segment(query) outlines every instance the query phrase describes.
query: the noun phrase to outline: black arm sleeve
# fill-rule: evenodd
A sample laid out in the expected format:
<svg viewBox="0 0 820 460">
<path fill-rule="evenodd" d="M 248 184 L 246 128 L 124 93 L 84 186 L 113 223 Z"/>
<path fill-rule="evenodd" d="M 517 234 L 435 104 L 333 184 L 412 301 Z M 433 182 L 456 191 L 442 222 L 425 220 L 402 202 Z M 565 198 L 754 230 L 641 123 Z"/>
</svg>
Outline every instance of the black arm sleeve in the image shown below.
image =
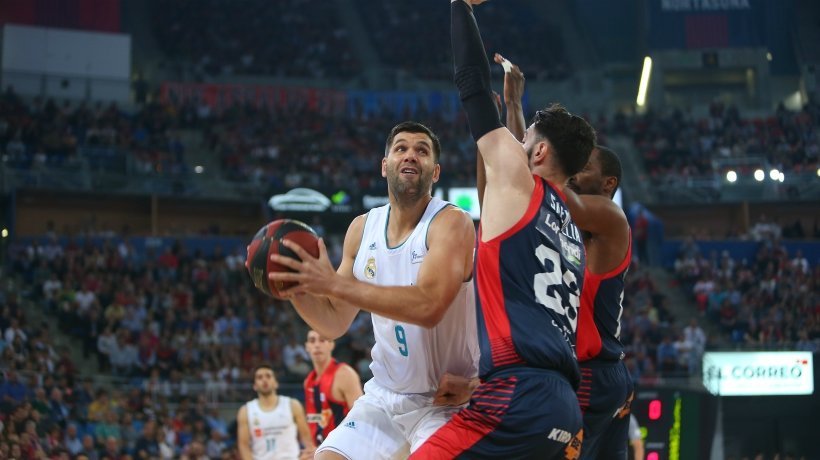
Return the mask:
<svg viewBox="0 0 820 460">
<path fill-rule="evenodd" d="M 503 126 L 500 121 L 499 116 L 490 85 L 490 66 L 475 19 L 469 6 L 463 0 L 451 1 L 451 38 L 455 72 L 454 78 L 468 121 L 473 138 L 477 141 L 485 134 Z"/>
</svg>

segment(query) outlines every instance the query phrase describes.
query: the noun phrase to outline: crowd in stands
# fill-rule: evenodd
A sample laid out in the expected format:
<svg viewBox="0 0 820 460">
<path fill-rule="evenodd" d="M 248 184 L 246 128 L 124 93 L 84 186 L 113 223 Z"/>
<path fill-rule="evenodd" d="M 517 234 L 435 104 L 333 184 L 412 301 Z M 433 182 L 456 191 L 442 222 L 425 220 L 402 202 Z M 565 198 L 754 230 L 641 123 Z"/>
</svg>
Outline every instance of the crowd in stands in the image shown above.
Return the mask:
<svg viewBox="0 0 820 460">
<path fill-rule="evenodd" d="M 189 171 L 184 159 L 185 148 L 205 149 L 220 159 L 222 178 L 275 194 L 296 187 L 384 191 L 385 182 L 380 176 L 380 161 L 386 134 L 399 119 L 390 113 L 370 114 L 360 110 L 333 114 L 296 105 L 271 109 L 245 105 L 218 112 L 194 103 L 177 104 L 155 100 L 128 114 L 115 105 L 59 104 L 52 100 L 38 100 L 26 104 L 10 89 L 0 97 L 0 153 L 6 165 L 17 168 L 78 167 L 77 148 L 85 148 L 83 158 L 99 168 L 112 172 L 110 151 L 140 173 L 177 175 Z M 696 179 L 724 180 L 724 159 L 741 161 L 731 168 L 748 177 L 759 166 L 767 172 L 776 167 L 788 177 L 800 173 L 815 174 L 818 166 L 820 105 L 809 103 L 798 113 L 780 109 L 766 119 L 743 119 L 735 108 L 714 104 L 711 117 L 696 121 L 679 110 L 666 115 L 648 114 L 633 118 L 617 115 L 611 119 L 601 116 L 591 121 L 599 133 L 599 142 L 605 143 L 608 135 L 630 133 L 642 154 L 651 182 L 661 190 L 692 183 Z M 434 128 L 442 141 L 442 176 L 439 186 L 472 184 L 475 180 L 475 147 L 462 115 L 451 119 L 422 106 L 409 116 Z M 181 140 L 180 129 L 200 131 L 205 145 L 185 146 Z"/>
<path fill-rule="evenodd" d="M 260 75 L 286 77 L 329 78 L 348 78 L 357 71 L 358 60 L 349 43 L 348 32 L 339 22 L 333 1 L 279 0 L 273 3 L 263 0 L 245 0 L 239 4 L 230 0 L 187 0 L 170 2 L 155 0 L 150 3 L 155 38 L 168 60 L 168 66 L 179 72 L 181 78 L 189 80 L 210 76 L 241 75 Z"/>
<path fill-rule="evenodd" d="M 37 324 L 26 312 L 31 295 L 36 287 L 15 276 L 5 276 L 0 284 L 0 391 L 0 458 L 23 460 L 46 459 L 83 459 L 98 460 L 198 458 L 207 453 L 210 458 L 234 458 L 230 447 L 229 426 L 216 412 L 203 395 L 183 395 L 174 400 L 174 409 L 170 408 L 171 399 L 159 396 L 139 387 L 119 387 L 111 391 L 95 387 L 89 374 L 82 376 L 68 348 L 54 346 L 53 333 L 46 321 Z"/>
<path fill-rule="evenodd" d="M 386 182 L 381 176 L 381 165 L 387 134 L 398 121 L 393 116 L 343 115 L 330 115 L 304 109 L 267 111 L 251 107 L 242 107 L 230 112 L 210 117 L 205 147 L 217 153 L 221 160 L 224 177 L 237 182 L 247 182 L 273 190 L 288 190 L 295 187 L 386 191 Z M 446 120 L 441 115 L 420 110 L 413 118 L 433 128 L 443 145 L 440 160 L 442 174 L 439 185 L 474 183 L 475 177 L 475 145 L 465 125 Z"/>
<path fill-rule="evenodd" d="M 178 121 L 173 112 L 157 104 L 147 105 L 132 114 L 122 110 L 116 104 L 56 102 L 52 99 L 35 98 L 27 103 L 9 87 L 0 96 L 0 159 L 5 166 L 17 169 L 37 170 L 47 168 L 58 168 L 65 171 L 75 171 L 85 166 L 95 171 L 147 174 L 181 174 L 187 170 L 183 157 L 185 146 L 172 129 Z M 79 155 L 78 149 L 83 149 L 83 155 Z"/>
<path fill-rule="evenodd" d="M 128 239 L 113 239 L 99 246 L 83 239 L 58 240 L 53 238 L 12 249 L 10 270 L 18 275 L 3 283 L 0 350 L 2 357 L 0 395 L 2 406 L 0 449 L 22 449 L 21 458 L 38 458 L 40 450 L 53 459 L 85 452 L 89 458 L 140 458 L 140 449 L 163 458 L 178 458 L 206 450 L 211 459 L 230 454 L 227 425 L 215 412 L 213 402 L 249 400 L 250 371 L 260 362 L 272 363 L 280 382 L 300 383 L 312 368 L 304 347 L 306 327 L 287 304 L 259 294 L 248 280 L 242 252 L 189 253 L 182 242 L 163 250 L 136 251 Z M 684 376 L 690 368 L 686 357 L 679 357 L 673 366 L 666 362 L 663 339 L 676 326 L 662 294 L 646 271 L 635 261 L 631 270 L 622 323 L 627 363 L 635 381 L 650 382 L 664 376 Z M 366 381 L 373 338 L 369 315 L 361 313 L 347 334 L 337 341 L 336 356 L 353 365 Z M 112 389 L 96 388 L 71 357 L 70 348 L 53 346 L 48 324 L 33 324 L 24 312 L 29 304 L 53 318 L 63 336 L 74 337 L 78 354 L 81 347 L 84 362 L 119 384 Z"/>
<path fill-rule="evenodd" d="M 683 288 L 694 302 L 701 316 L 718 325 L 727 341 L 735 346 L 756 347 L 763 349 L 787 349 L 815 352 L 820 351 L 820 300 L 817 295 L 820 282 L 820 267 L 809 262 L 799 250 L 790 254 L 779 239 L 780 229 L 775 225 L 764 220 L 753 228 L 752 236 L 758 238 L 760 245 L 753 260 L 736 260 L 728 252 L 704 254 L 692 237 L 684 241 L 674 265 L 674 271 Z"/>
<path fill-rule="evenodd" d="M 0 458 L 32 459 L 53 458 L 125 459 L 130 458 L 234 458 L 229 422 L 217 412 L 216 402 L 251 400 L 249 372 L 256 364 L 272 362 L 281 381 L 301 381 L 310 368 L 304 347 L 305 327 L 296 321 L 293 310 L 249 291 L 243 256 L 220 255 L 204 258 L 178 247 L 156 254 L 137 254 L 127 241 L 99 247 L 52 241 L 13 250 L 10 275 L 0 286 L 0 357 Z M 73 336 L 86 364 L 100 372 L 80 374 L 68 347 L 56 348 L 51 341 L 57 328 L 66 336 Z M 33 324 L 24 312 L 33 306 L 56 321 Z M 95 383 L 110 383 L 96 388 L 90 377 L 112 376 Z"/>
<path fill-rule="evenodd" d="M 684 327 L 679 320 L 672 315 L 668 307 L 668 297 L 664 294 L 665 286 L 659 286 L 646 268 L 635 258 L 630 268 L 623 303 L 623 310 L 621 318 L 621 340 L 624 345 L 624 361 L 634 381 L 637 385 L 657 383 L 660 378 L 679 378 L 700 373 L 700 358 L 707 344 L 707 338 L 703 329 L 695 321 Z"/>
<path fill-rule="evenodd" d="M 217 76 L 248 75 L 313 78 L 343 78 L 360 77 L 360 60 L 351 43 L 350 32 L 340 18 L 334 2 L 313 2 L 306 0 L 281 0 L 274 5 L 263 0 L 246 0 L 240 6 L 228 0 L 186 1 L 164 2 L 155 0 L 151 3 L 152 21 L 155 39 L 167 59 L 167 65 L 183 79 L 194 80 Z M 429 0 L 419 0 L 414 2 L 352 2 L 362 20 L 364 35 L 375 49 L 384 66 L 421 79 L 452 79 L 452 72 L 448 29 L 439 25 L 449 23 L 449 9 L 446 4 Z M 479 13 L 487 49 L 509 55 L 527 69 L 530 80 L 561 79 L 568 77 L 569 69 L 559 34 L 553 27 L 545 27 L 530 4 L 520 1 L 513 1 L 497 6 L 488 3 Z M 536 29 L 538 40 L 531 38 Z"/>
<path fill-rule="evenodd" d="M 413 2 L 355 2 L 369 34 L 383 64 L 418 78 L 427 79 L 450 80 L 453 72 L 449 32 L 448 28 L 435 25 L 449 24 L 450 10 L 443 4 L 434 0 L 418 0 Z M 530 2 L 513 0 L 496 5 L 491 2 L 476 10 L 486 50 L 491 53 L 502 53 L 525 70 L 530 81 L 567 78 L 569 69 L 559 33 L 554 28 L 544 25 L 543 16 L 534 10 Z"/>
<path fill-rule="evenodd" d="M 663 113 L 652 112 L 632 118 L 621 116 L 615 118 L 610 133 L 630 133 L 643 158 L 650 179 L 655 185 L 664 186 L 685 185 L 696 179 L 723 180 L 729 169 L 735 170 L 739 177 L 751 178 L 756 168 L 764 169 L 768 181 L 770 169 L 778 169 L 788 177 L 793 174 L 816 173 L 820 154 L 820 103 L 810 102 L 797 112 L 788 111 L 781 105 L 773 114 L 763 117 L 748 117 L 741 114 L 736 107 L 713 103 L 707 117 L 699 119 L 678 109 Z"/>
</svg>

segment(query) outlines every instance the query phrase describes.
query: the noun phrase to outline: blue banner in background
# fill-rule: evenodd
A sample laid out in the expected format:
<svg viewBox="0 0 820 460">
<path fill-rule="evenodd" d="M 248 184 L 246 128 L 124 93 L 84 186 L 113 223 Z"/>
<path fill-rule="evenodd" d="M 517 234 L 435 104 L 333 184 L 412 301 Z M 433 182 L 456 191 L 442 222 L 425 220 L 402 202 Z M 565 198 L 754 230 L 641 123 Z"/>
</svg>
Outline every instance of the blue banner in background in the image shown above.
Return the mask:
<svg viewBox="0 0 820 460">
<path fill-rule="evenodd" d="M 373 116 L 388 114 L 397 118 L 404 118 L 408 116 L 414 116 L 421 110 L 442 115 L 446 118 L 451 119 L 456 116 L 461 109 L 460 102 L 456 91 L 347 91 L 347 105 L 348 113 L 352 115 L 360 113 Z"/>
</svg>

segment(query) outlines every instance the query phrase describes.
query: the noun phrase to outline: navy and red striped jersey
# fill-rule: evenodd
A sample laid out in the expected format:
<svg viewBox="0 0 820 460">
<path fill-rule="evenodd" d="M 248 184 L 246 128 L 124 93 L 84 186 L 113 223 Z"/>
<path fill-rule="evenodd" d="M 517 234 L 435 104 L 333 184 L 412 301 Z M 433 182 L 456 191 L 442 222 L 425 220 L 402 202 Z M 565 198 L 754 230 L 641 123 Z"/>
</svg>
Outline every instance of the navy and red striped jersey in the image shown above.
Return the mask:
<svg viewBox="0 0 820 460">
<path fill-rule="evenodd" d="M 326 438 L 330 432 L 338 426 L 350 409 L 344 401 L 334 400 L 332 393 L 332 387 L 336 372 L 342 364 L 332 358 L 330 363 L 325 370 L 321 377 L 317 379 L 315 370 L 311 371 L 304 382 L 306 418 L 313 437 L 317 446 Z"/>
<path fill-rule="evenodd" d="M 479 340 L 481 352 L 479 375 L 484 379 L 496 369 L 516 365 L 557 370 L 564 374 L 576 388 L 580 377 L 575 352 L 575 335 L 585 263 L 585 254 L 580 232 L 572 221 L 564 201 L 564 195 L 541 177 L 533 176 L 536 183 L 525 215 L 508 231 L 487 242 L 479 241 L 476 259 L 476 281 Z"/>
<path fill-rule="evenodd" d="M 576 349 L 579 362 L 595 359 L 614 361 L 622 359 L 624 354 L 623 346 L 620 340 L 621 327 L 620 323 L 623 311 L 622 305 L 625 285 L 625 277 L 631 261 L 631 237 L 624 260 L 614 269 L 604 274 L 595 274 L 585 270 L 577 335 L 577 345 Z"/>
</svg>

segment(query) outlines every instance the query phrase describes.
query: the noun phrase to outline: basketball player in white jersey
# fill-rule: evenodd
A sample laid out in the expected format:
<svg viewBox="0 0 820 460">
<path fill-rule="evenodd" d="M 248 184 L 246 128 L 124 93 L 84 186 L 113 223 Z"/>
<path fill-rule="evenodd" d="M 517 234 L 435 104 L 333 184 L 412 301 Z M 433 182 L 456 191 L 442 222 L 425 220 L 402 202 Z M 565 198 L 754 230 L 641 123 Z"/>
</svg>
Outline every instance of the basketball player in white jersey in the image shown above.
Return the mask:
<svg viewBox="0 0 820 460">
<path fill-rule="evenodd" d="M 301 403 L 297 400 L 276 394 L 278 383 L 270 366 L 260 365 L 254 371 L 254 383 L 253 387 L 257 394 L 257 399 L 250 401 L 241 407 L 237 414 L 238 434 L 237 444 L 241 460 L 306 460 L 311 458 L 315 448 Z M 300 451 L 299 441 L 306 447 Z"/>
<path fill-rule="evenodd" d="M 478 351 L 472 270 L 475 235 L 473 222 L 467 214 L 446 202 L 431 196 L 432 184 L 440 178 L 440 142 L 428 127 L 413 122 L 405 122 L 394 127 L 387 139 L 385 156 L 382 160 L 382 176 L 388 180 L 389 203 L 355 219 L 347 230 L 341 266 L 334 272 L 322 240 L 318 259 L 312 257 L 295 244 L 284 241 L 302 260 L 271 256 L 274 261 L 293 269 L 294 273 L 272 273 L 273 280 L 298 282 L 297 286 L 281 293 L 290 298 L 302 318 L 324 337 L 336 338 L 345 333 L 360 309 L 371 312 L 376 343 L 373 349 L 371 369 L 374 376 L 364 387 L 365 394 L 358 399 L 340 427 L 333 431 L 317 450 L 316 459 L 385 459 L 404 458 L 449 419 L 457 408 L 434 406 L 434 399 L 439 382 L 445 373 L 466 378 L 477 376 Z"/>
</svg>

